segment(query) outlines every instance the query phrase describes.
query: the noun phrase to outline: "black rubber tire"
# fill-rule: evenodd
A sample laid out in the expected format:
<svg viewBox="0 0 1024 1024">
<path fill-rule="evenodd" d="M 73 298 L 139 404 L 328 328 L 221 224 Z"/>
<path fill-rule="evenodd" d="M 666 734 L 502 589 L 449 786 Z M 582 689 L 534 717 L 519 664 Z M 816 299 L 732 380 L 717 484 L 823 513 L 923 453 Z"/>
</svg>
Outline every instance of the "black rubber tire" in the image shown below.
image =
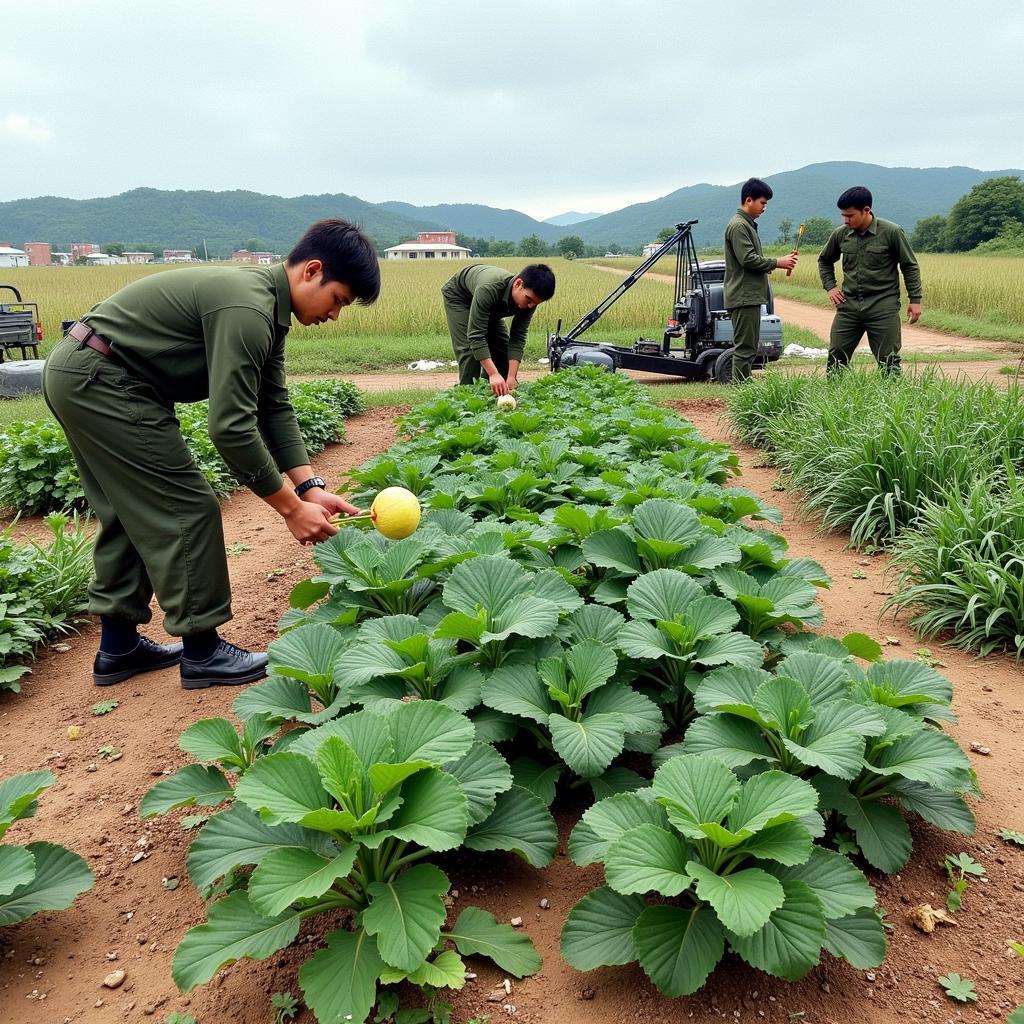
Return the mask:
<svg viewBox="0 0 1024 1024">
<path fill-rule="evenodd" d="M 8 398 L 17 397 L 21 395 L 41 392 L 44 360 L 22 360 L 6 361 L 0 365 L 0 397 Z"/>
<path fill-rule="evenodd" d="M 717 382 L 724 385 L 729 385 L 732 381 L 732 373 L 733 349 L 727 349 L 720 354 L 715 361 L 714 370 L 714 377 Z"/>
</svg>

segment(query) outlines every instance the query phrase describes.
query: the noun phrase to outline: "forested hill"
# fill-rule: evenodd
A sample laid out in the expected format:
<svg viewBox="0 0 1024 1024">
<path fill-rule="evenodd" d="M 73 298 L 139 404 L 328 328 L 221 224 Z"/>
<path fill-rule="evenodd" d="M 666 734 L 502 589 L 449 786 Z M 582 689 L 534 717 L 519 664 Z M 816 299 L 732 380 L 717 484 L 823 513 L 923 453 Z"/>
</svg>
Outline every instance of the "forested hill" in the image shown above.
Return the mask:
<svg viewBox="0 0 1024 1024">
<path fill-rule="evenodd" d="M 47 197 L 0 202 L 0 240 L 19 246 L 28 241 L 45 241 L 66 252 L 71 242 L 120 243 L 134 249 L 187 248 L 202 254 L 204 241 L 210 257 L 227 256 L 235 247 L 257 248 L 284 253 L 311 222 L 326 216 L 339 216 L 359 223 L 382 249 L 422 230 L 449 229 L 477 238 L 517 241 L 534 233 L 549 244 L 566 234 L 580 235 L 587 244 L 609 247 L 634 247 L 653 239 L 662 228 L 683 220 L 699 219 L 695 235 L 698 244 L 718 244 L 728 219 L 738 205 L 739 183 L 726 186 L 703 184 L 687 186 L 658 199 L 563 227 L 541 222 L 518 211 L 471 204 L 450 204 L 422 207 L 396 201 L 374 204 L 344 193 L 287 198 L 244 191 L 162 191 L 143 187 L 116 196 L 83 200 Z M 982 180 L 1003 175 L 1024 175 L 1020 170 L 983 171 L 965 167 L 933 168 L 892 168 L 856 162 L 827 162 L 766 176 L 776 194 L 759 225 L 763 239 L 774 239 L 784 218 L 796 223 L 824 215 L 838 224 L 835 199 L 849 185 L 865 184 L 874 192 L 876 212 L 911 229 L 922 217 L 947 213 L 955 201 Z"/>
</svg>

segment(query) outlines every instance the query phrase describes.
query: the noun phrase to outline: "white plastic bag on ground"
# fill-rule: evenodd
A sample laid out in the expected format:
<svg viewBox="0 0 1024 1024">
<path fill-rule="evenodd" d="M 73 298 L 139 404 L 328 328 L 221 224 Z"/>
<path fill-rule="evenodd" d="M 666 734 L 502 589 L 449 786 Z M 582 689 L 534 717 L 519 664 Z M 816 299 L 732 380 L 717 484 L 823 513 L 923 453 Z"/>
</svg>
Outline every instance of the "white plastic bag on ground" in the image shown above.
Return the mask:
<svg viewBox="0 0 1024 1024">
<path fill-rule="evenodd" d="M 444 367 L 446 364 L 440 361 L 422 360 L 418 360 L 411 363 L 406 367 L 410 370 L 419 371 L 430 371 Z M 447 364 L 450 365 L 458 365 L 456 364 Z"/>
<path fill-rule="evenodd" d="M 787 344 L 783 351 L 783 356 L 788 357 L 797 357 L 817 359 L 826 358 L 828 353 L 828 349 L 807 347 L 794 343 Z"/>
</svg>

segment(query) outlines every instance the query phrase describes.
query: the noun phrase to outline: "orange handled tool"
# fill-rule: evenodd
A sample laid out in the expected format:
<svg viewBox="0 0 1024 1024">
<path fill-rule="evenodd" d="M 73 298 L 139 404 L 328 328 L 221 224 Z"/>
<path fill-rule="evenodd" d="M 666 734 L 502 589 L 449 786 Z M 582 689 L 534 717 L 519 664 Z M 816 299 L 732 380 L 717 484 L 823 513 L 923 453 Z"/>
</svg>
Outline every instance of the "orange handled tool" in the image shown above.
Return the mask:
<svg viewBox="0 0 1024 1024">
<path fill-rule="evenodd" d="M 800 242 L 805 230 L 805 224 L 801 223 L 799 226 L 794 246 L 794 253 L 798 252 Z M 791 278 L 792 272 L 792 268 L 787 269 L 786 276 Z"/>
</svg>

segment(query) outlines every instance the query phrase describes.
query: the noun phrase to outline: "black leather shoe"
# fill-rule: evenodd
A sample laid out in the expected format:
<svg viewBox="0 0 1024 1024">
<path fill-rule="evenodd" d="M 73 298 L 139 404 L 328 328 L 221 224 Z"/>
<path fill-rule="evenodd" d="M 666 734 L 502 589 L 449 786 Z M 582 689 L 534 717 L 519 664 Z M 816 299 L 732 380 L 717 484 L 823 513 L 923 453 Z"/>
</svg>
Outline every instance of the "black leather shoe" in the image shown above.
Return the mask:
<svg viewBox="0 0 1024 1024">
<path fill-rule="evenodd" d="M 253 682 L 265 677 L 268 658 L 267 653 L 247 651 L 221 639 L 216 649 L 208 658 L 201 660 L 181 659 L 181 686 L 186 689 L 206 688 L 212 685 L 237 685 Z"/>
<path fill-rule="evenodd" d="M 112 654 L 99 650 L 94 661 L 93 676 L 95 685 L 104 686 L 119 683 L 136 675 L 176 665 L 181 659 L 183 646 L 181 642 L 165 645 L 159 644 L 144 636 L 140 636 L 138 645 L 130 652 L 123 654 Z"/>
</svg>

